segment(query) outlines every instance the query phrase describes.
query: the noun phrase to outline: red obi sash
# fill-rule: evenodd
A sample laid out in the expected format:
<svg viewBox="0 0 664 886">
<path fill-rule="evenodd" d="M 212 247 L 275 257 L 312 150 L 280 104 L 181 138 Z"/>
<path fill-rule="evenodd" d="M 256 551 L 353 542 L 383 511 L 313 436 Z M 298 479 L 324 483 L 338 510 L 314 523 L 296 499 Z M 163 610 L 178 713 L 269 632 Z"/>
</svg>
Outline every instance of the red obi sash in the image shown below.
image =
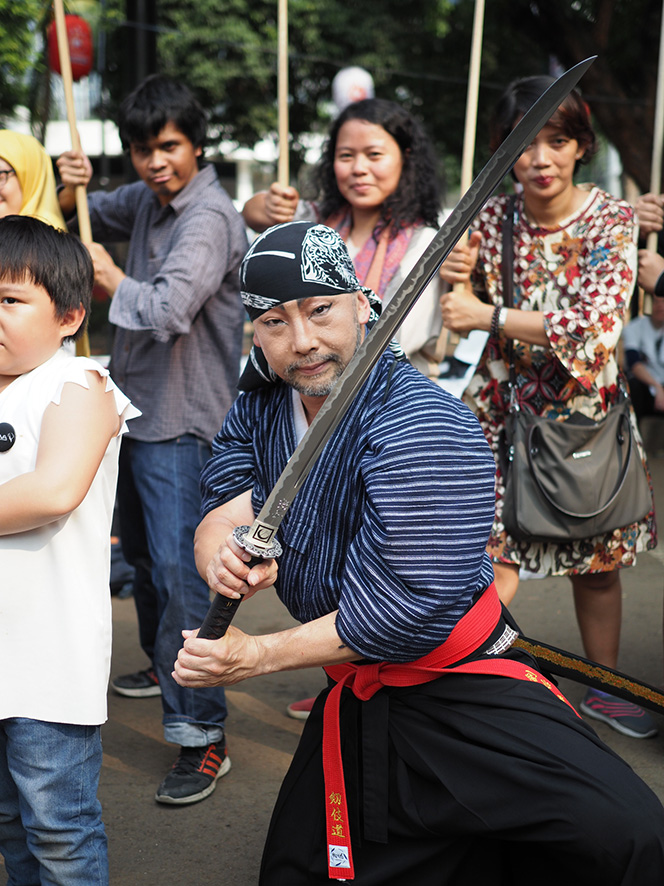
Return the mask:
<svg viewBox="0 0 664 886">
<path fill-rule="evenodd" d="M 324 667 L 325 671 L 336 684 L 330 691 L 325 704 L 322 749 L 326 802 L 326 817 L 329 878 L 341 880 L 354 880 L 354 873 L 340 741 L 339 711 L 341 692 L 344 686 L 350 688 L 358 699 L 366 701 L 384 686 L 405 687 L 431 682 L 446 673 L 491 674 L 540 683 L 555 694 L 559 699 L 574 709 L 557 687 L 536 670 L 521 662 L 498 657 L 467 662 L 453 667 L 454 663 L 460 661 L 481 647 L 497 626 L 502 610 L 495 586 L 493 582 L 474 605 L 458 622 L 444 643 L 422 658 L 406 663 L 379 662 L 367 664 L 348 663 Z"/>
</svg>

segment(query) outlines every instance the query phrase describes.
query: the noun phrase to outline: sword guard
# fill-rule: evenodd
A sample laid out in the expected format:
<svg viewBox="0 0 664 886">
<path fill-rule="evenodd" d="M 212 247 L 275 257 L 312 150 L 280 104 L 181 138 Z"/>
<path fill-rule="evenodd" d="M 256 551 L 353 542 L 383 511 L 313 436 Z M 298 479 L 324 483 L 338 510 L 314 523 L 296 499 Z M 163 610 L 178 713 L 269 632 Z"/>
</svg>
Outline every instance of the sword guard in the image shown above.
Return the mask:
<svg viewBox="0 0 664 886">
<path fill-rule="evenodd" d="M 245 525 L 234 527 L 233 534 L 234 540 L 245 550 L 252 555 L 252 560 L 247 564 L 251 568 L 258 563 L 265 559 L 273 559 L 279 557 L 283 551 L 282 547 L 275 537 L 267 546 L 260 547 L 247 538 L 252 527 Z"/>
</svg>

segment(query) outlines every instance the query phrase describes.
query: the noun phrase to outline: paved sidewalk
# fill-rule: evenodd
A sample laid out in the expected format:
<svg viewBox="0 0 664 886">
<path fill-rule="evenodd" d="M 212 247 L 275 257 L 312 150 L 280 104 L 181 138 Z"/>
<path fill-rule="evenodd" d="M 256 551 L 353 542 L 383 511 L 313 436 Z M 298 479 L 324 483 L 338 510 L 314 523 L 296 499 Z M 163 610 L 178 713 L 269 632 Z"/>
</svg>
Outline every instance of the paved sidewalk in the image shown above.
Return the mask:
<svg viewBox="0 0 664 886">
<path fill-rule="evenodd" d="M 273 802 L 302 728 L 301 724 L 286 717 L 285 708 L 290 701 L 316 693 L 324 685 L 321 671 L 287 673 L 248 681 L 228 691 L 229 714 L 228 739 L 233 768 L 207 800 L 189 807 L 163 807 L 153 801 L 154 790 L 174 760 L 176 750 L 162 740 L 160 699 L 129 699 L 110 694 L 110 718 L 104 729 L 104 763 L 100 791 L 109 839 L 112 886 L 174 886 L 185 883 L 248 886 L 256 884 L 262 846 Z M 662 591 L 664 587 L 664 543 L 660 549 L 640 556 L 637 566 L 624 572 L 624 622 L 620 669 L 657 686 L 662 680 Z M 582 651 L 567 579 L 524 580 L 511 610 L 526 634 L 574 651 Z M 664 801 L 664 717 L 656 717 L 661 733 L 651 740 L 629 740 L 600 723 L 593 723 L 601 737 L 630 763 Z M 133 600 L 114 598 L 114 675 L 146 666 L 138 645 Z M 265 592 L 242 605 L 236 620 L 237 625 L 253 633 L 269 632 L 294 624 L 271 592 Z M 664 457 L 651 458 L 657 501 L 664 502 Z M 579 704 L 584 688 L 564 681 L 561 686 L 573 703 Z M 0 886 L 7 883 L 0 861 Z"/>
</svg>

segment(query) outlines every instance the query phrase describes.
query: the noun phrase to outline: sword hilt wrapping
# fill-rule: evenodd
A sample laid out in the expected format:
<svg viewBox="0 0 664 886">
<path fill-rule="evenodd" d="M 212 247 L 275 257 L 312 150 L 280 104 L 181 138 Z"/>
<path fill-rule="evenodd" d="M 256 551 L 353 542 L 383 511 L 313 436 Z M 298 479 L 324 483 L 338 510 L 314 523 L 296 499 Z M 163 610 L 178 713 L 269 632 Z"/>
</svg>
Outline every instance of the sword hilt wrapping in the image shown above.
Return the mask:
<svg viewBox="0 0 664 886">
<path fill-rule="evenodd" d="M 199 631 L 198 636 L 204 639 L 218 639 L 224 636 L 243 598 L 232 599 L 216 593 Z M 281 555 L 282 551 L 281 545 L 275 539 L 261 551 L 254 545 L 246 540 L 251 527 L 247 526 L 239 526 L 234 529 L 233 535 L 236 542 L 253 555 L 246 565 L 250 569 L 267 559 L 272 559 Z"/>
</svg>

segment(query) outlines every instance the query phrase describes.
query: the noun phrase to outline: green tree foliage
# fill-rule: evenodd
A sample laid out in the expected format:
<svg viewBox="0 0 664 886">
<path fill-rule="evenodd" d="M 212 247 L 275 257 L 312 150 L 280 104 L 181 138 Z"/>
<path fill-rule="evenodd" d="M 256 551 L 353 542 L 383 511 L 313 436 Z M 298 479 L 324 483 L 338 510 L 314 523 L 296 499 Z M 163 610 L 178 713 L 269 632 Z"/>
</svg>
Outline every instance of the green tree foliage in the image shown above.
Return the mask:
<svg viewBox="0 0 664 886">
<path fill-rule="evenodd" d="M 339 69 L 356 64 L 372 72 L 378 95 L 400 100 L 431 122 L 436 116 L 423 107 L 420 70 L 435 71 L 439 90 L 442 83 L 431 55 L 439 50 L 451 4 L 445 0 L 414 0 L 407 6 L 395 0 L 361 4 L 342 0 L 321 3 L 316 0 L 288 0 L 290 119 L 293 166 L 296 170 L 303 153 L 302 135 L 326 129 L 330 117 L 331 83 Z M 165 70 L 186 71 L 190 85 L 198 90 L 223 134 L 249 145 L 269 132 L 277 130 L 277 53 L 278 31 L 276 0 L 224 0 L 159 0 L 160 22 L 170 30 L 159 37 L 159 58 Z M 192 66 L 193 58 L 201 61 Z"/>
<path fill-rule="evenodd" d="M 291 166 L 295 173 L 304 153 L 303 134 L 325 130 L 330 119 L 331 83 L 336 72 L 349 65 L 363 66 L 373 74 L 377 95 L 399 101 L 419 116 L 433 139 L 451 187 L 456 183 L 462 146 L 474 0 L 381 0 L 377 3 L 346 0 L 288 0 Z M 476 169 L 488 158 L 488 123 L 491 109 L 500 92 L 512 78 L 567 67 L 594 53 L 599 57 L 582 82 L 582 89 L 600 129 L 618 149 L 627 172 L 646 190 L 649 178 L 662 0 L 492 0 L 486 3 L 477 132 Z M 151 21 L 144 32 L 154 37 L 156 52 L 152 66 L 186 82 L 200 98 L 222 136 L 248 146 L 277 129 L 277 0 L 116 0 L 69 0 L 69 4 L 103 5 L 102 27 L 108 32 L 106 82 L 111 94 L 110 115 L 132 83 L 136 60 L 136 23 L 123 21 L 139 6 L 150 11 Z M 0 0 L 0 113 L 8 113 L 16 102 L 24 99 L 24 74 L 32 63 L 31 38 L 48 4 L 47 0 Z"/>
<path fill-rule="evenodd" d="M 17 104 L 27 104 L 28 92 L 28 76 L 35 64 L 34 51 L 34 37 L 36 24 L 40 18 L 43 4 L 40 0 L 0 0 L 0 121 L 5 121 L 12 113 Z"/>
<path fill-rule="evenodd" d="M 420 116 L 436 144 L 442 165 L 455 180 L 462 146 L 474 0 L 382 0 L 378 3 L 359 3 L 355 0 L 289 0 L 290 116 L 294 167 L 302 152 L 301 135 L 326 128 L 331 82 L 339 68 L 357 63 L 372 72 L 378 95 L 400 101 Z M 556 61 L 563 69 L 594 53 L 599 58 L 581 85 L 601 129 L 618 148 L 627 172 L 645 189 L 649 176 L 661 0 L 494 0 L 486 4 L 477 144 L 477 165 L 486 161 L 488 119 L 500 90 L 514 77 L 549 72 Z M 159 66 L 184 78 L 196 90 L 225 135 L 247 145 L 276 128 L 277 0 L 159 0 Z"/>
</svg>

